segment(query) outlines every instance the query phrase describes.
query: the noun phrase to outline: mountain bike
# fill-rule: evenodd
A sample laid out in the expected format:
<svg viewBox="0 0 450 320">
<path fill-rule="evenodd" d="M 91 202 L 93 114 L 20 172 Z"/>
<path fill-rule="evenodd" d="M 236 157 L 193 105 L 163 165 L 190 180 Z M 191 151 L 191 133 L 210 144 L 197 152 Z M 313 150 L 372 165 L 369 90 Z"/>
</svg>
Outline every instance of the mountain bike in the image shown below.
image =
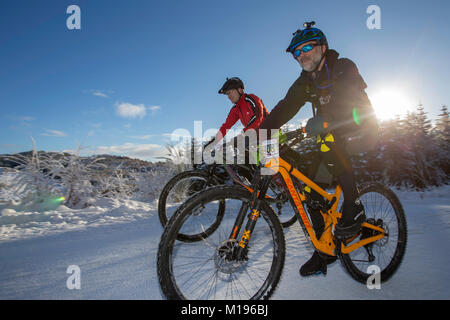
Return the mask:
<svg viewBox="0 0 450 320">
<path fill-rule="evenodd" d="M 249 183 L 257 166 L 253 164 L 221 164 L 215 163 L 209 164 L 194 164 L 194 169 L 182 172 L 176 175 L 169 180 L 160 193 L 158 204 L 158 215 L 162 226 L 164 227 L 177 208 L 192 195 L 209 187 L 231 183 L 244 185 Z M 283 227 L 288 227 L 294 224 L 296 220 L 295 212 L 290 207 L 286 186 L 278 178 L 270 183 L 267 199 L 275 208 Z M 291 133 L 286 133 L 286 146 L 290 146 L 298 142 L 297 136 Z M 213 228 L 220 223 L 224 209 L 222 204 L 218 209 L 217 219 L 210 222 Z M 229 144 L 234 147 L 234 140 Z M 188 240 L 190 237 L 180 237 Z"/>
<path fill-rule="evenodd" d="M 250 185 L 216 186 L 195 194 L 179 207 L 168 223 L 163 233 L 159 244 L 157 265 L 159 282 L 166 299 L 267 299 L 272 295 L 281 277 L 285 258 L 285 242 L 283 230 L 276 214 L 264 197 L 273 175 L 261 175 L 263 169 L 269 169 L 280 174 L 288 188 L 290 201 L 302 228 L 315 249 L 328 255 L 337 256 L 341 261 L 344 267 L 355 280 L 365 284 L 371 274 L 367 274 L 369 265 L 377 265 L 380 270 L 380 281 L 386 281 L 396 272 L 403 258 L 406 249 L 407 235 L 407 224 L 402 206 L 396 195 L 387 187 L 379 183 L 371 182 L 359 186 L 360 199 L 365 208 L 366 220 L 362 225 L 360 232 L 350 239 L 339 240 L 334 237 L 333 230 L 341 216 L 338 206 L 342 191 L 340 185 L 336 186 L 333 193 L 327 192 L 292 165 L 277 155 L 264 160 L 255 172 Z M 312 201 L 304 190 L 305 186 L 315 190 L 323 199 L 314 205 L 319 206 L 325 225 L 325 230 L 319 240 L 315 234 L 311 220 L 305 208 Z M 221 202 L 226 202 L 226 211 L 220 224 L 213 233 L 204 233 L 206 225 L 202 222 L 210 214 L 214 217 Z M 189 243 L 177 240 L 177 235 L 181 232 L 194 233 L 202 237 L 196 241 Z M 201 208 L 202 214 L 197 214 Z"/>
</svg>

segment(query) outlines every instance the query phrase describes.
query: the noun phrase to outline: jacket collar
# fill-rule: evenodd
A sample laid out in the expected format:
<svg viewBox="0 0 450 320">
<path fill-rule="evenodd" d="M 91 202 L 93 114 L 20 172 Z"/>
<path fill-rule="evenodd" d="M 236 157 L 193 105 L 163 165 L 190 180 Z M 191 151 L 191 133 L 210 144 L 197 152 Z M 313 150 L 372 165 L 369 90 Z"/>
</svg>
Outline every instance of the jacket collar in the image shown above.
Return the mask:
<svg viewBox="0 0 450 320">
<path fill-rule="evenodd" d="M 339 54 L 338 52 L 332 49 L 327 49 L 325 52 L 325 62 L 326 62 L 328 66 L 328 70 L 332 70 L 336 61 L 337 61 Z M 320 82 L 328 79 L 327 71 L 325 65 L 324 63 L 324 65 L 317 75 L 316 80 Z M 302 70 L 302 75 L 306 76 L 309 80 L 313 81 L 312 74 L 311 72 L 303 71 Z"/>
<path fill-rule="evenodd" d="M 339 53 L 336 51 L 332 49 L 327 49 L 327 50 L 325 53 L 325 60 L 327 61 L 329 68 L 332 68 L 337 60 L 339 56 Z M 323 67 L 322 70 L 320 71 L 323 71 Z"/>
<path fill-rule="evenodd" d="M 236 104 L 236 105 L 241 104 L 243 103 L 246 95 L 245 92 L 242 94 L 241 94 L 240 98 Z"/>
</svg>

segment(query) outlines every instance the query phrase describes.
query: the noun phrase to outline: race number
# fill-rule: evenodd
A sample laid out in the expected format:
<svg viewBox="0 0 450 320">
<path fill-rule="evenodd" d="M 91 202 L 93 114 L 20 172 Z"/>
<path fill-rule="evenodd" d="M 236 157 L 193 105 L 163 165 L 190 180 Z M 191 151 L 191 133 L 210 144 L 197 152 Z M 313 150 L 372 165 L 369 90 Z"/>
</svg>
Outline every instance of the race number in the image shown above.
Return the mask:
<svg viewBox="0 0 450 320">
<path fill-rule="evenodd" d="M 267 140 L 263 142 L 262 141 L 262 146 L 263 152 L 262 159 L 264 163 L 268 161 L 273 158 L 278 158 L 279 156 L 279 146 L 278 139 L 270 139 L 272 140 Z"/>
</svg>

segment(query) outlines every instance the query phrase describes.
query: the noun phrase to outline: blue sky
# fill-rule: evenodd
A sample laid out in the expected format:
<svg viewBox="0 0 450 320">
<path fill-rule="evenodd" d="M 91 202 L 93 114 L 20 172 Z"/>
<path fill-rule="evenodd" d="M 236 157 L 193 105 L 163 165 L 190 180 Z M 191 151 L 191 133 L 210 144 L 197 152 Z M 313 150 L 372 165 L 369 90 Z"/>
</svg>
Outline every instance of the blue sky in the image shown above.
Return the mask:
<svg viewBox="0 0 450 320">
<path fill-rule="evenodd" d="M 448 1 L 371 1 L 357 0 L 335 1 L 273 1 L 249 0 L 209 1 L 95 0 L 39 0 L 3 0 L 0 5 L 0 154 L 31 150 L 33 137 L 39 150 L 55 151 L 74 150 L 81 144 L 85 153 L 112 153 L 147 159 L 164 154 L 164 147 L 174 130 L 183 128 L 193 133 L 195 120 L 201 120 L 203 129 L 220 127 L 232 104 L 217 92 L 226 77 L 239 76 L 245 81 L 247 91 L 262 98 L 270 112 L 301 72 L 300 67 L 285 51 L 292 34 L 305 21 L 313 19 L 326 34 L 331 48 L 355 62 L 367 84 L 369 97 L 392 96 L 412 110 L 420 101 L 431 118 L 435 118 L 441 106 L 449 104 L 448 76 L 450 47 L 448 14 L 450 5 Z M 81 10 L 81 30 L 69 30 L 66 25 L 68 5 L 77 4 Z M 365 11 L 369 5 L 378 5 L 381 11 L 381 29 L 369 30 L 365 24 L 369 16 Z M 305 106 L 295 118 L 304 119 L 311 116 L 311 107 Z M 394 106 L 384 107 L 384 117 L 392 116 Z"/>
</svg>

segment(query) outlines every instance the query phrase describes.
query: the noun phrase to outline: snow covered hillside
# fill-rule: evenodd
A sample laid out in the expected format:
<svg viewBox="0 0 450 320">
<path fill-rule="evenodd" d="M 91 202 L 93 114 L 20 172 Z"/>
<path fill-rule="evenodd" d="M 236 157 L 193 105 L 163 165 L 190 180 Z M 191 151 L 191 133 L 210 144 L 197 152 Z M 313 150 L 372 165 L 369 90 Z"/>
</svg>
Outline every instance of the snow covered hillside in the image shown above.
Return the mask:
<svg viewBox="0 0 450 320">
<path fill-rule="evenodd" d="M 0 207 L 0 299 L 164 299 L 159 288 L 156 269 L 156 256 L 162 230 L 157 214 L 157 201 L 145 202 L 126 199 L 98 199 L 89 207 L 82 209 L 72 209 L 55 203 L 53 207 L 28 208 L 7 200 L 3 192 Z M 328 275 L 305 278 L 299 277 L 298 268 L 312 255 L 312 248 L 307 242 L 298 223 L 286 230 L 286 262 L 280 283 L 272 298 L 281 299 L 450 299 L 450 256 L 448 252 L 450 241 L 450 188 L 446 186 L 426 192 L 397 192 L 405 209 L 409 229 L 407 250 L 402 264 L 397 272 L 388 282 L 381 284 L 381 289 L 368 289 L 365 285 L 355 282 L 338 262 L 329 266 Z M 67 269 L 74 265 L 80 267 L 80 289 L 68 289 L 67 283 L 72 271 Z M 11 176 L 4 173 L 0 177 L 0 183 L 7 185 Z"/>
</svg>

